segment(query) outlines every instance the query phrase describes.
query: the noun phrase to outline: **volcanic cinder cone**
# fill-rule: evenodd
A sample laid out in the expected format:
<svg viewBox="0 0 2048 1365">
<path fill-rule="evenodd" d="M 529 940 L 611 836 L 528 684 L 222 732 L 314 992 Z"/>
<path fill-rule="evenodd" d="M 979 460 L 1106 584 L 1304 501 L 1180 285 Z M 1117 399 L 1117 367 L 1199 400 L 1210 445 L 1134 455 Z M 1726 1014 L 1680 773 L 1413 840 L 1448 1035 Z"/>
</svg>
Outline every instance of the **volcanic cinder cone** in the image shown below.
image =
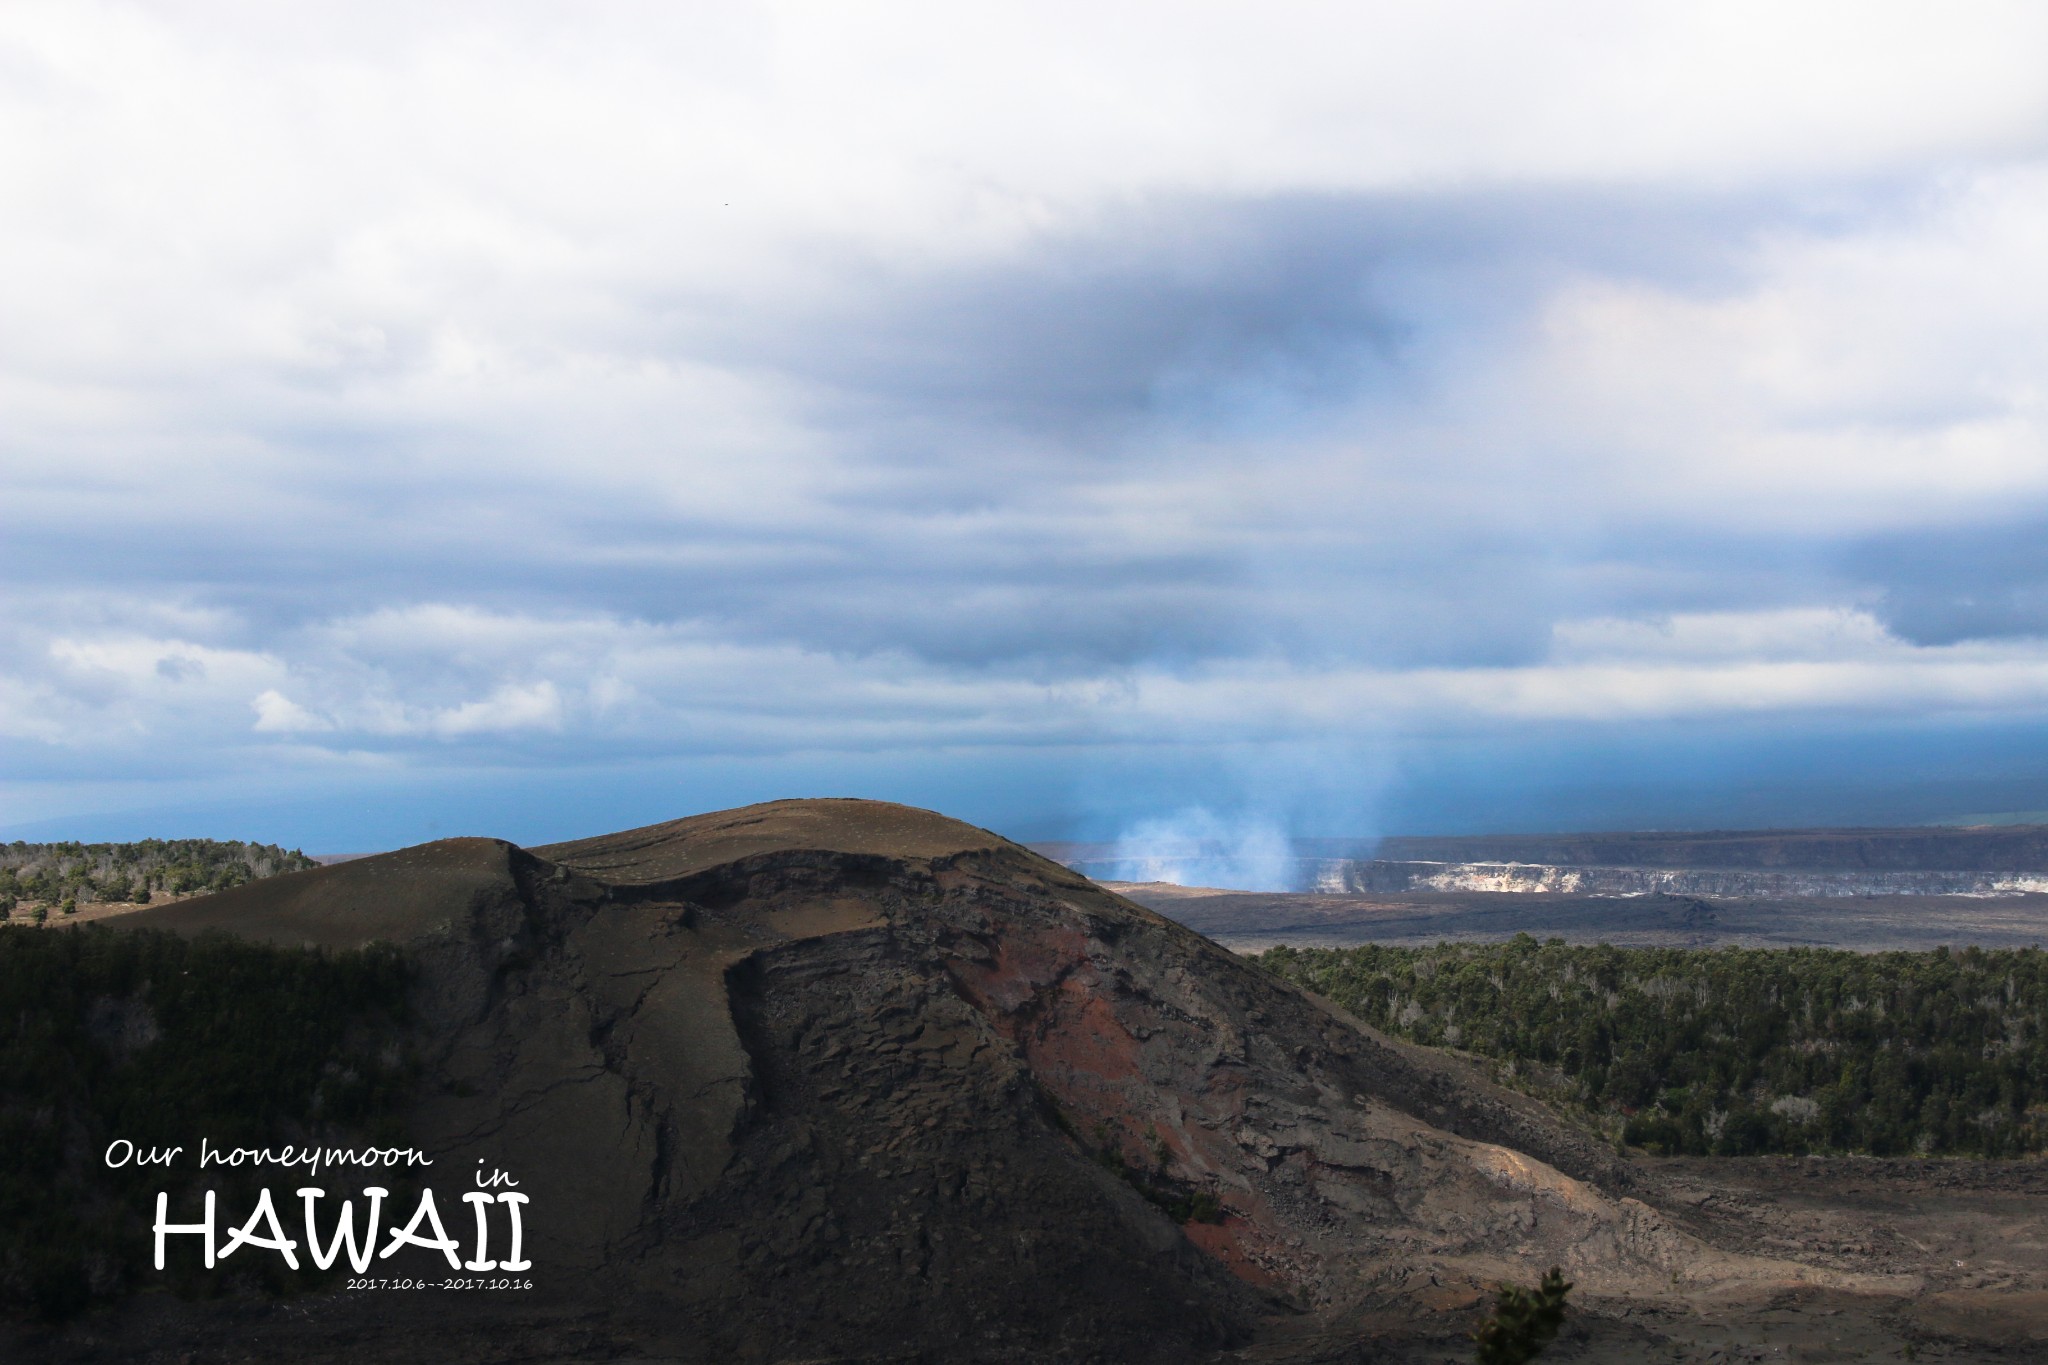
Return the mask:
<svg viewBox="0 0 2048 1365">
<path fill-rule="evenodd" d="M 421 965 L 416 1008 L 426 1071 L 410 1134 L 460 1181 L 480 1165 L 512 1172 L 532 1199 L 526 1232 L 542 1293 L 483 1311 L 469 1298 L 383 1311 L 326 1308 L 336 1359 L 415 1358 L 432 1334 L 557 1333 L 561 1354 L 622 1352 L 692 1361 L 836 1359 L 1185 1360 L 1272 1334 L 1276 1316 L 1359 1332 L 1392 1304 L 1463 1306 L 1483 1283 L 1561 1264 L 1586 1293 L 1795 1277 L 1795 1267 L 1715 1253 L 1630 1196 L 1632 1170 L 1592 1139 L 1450 1056 L 1389 1041 L 1198 936 L 992 833 L 921 810 L 858 800 L 775 802 L 527 852 L 498 840 L 452 840 L 284 877 L 130 917 L 129 922 L 337 947 L 380 939 L 406 943 Z"/>
</svg>

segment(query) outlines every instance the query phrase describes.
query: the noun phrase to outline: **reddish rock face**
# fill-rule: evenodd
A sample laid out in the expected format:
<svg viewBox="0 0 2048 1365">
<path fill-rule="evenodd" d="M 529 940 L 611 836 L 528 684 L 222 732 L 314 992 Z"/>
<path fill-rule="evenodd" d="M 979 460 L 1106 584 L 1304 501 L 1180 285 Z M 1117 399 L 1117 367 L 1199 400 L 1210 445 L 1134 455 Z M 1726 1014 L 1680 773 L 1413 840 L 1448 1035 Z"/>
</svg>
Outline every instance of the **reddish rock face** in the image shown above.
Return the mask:
<svg viewBox="0 0 2048 1365">
<path fill-rule="evenodd" d="M 1282 1260 L 1270 1210 L 1251 1192 L 1218 1181 L 1235 1161 L 1246 1096 L 1242 1066 L 1212 1064 L 1200 1078 L 1183 1078 L 1177 1029 L 1192 1021 L 1155 1007 L 1153 999 L 1107 961 L 1107 947 L 1075 926 L 1018 928 L 1004 934 L 990 958 L 964 957 L 949 964 L 949 974 L 1017 1053 L 1078 1140 L 1127 1170 L 1161 1178 L 1161 1187 L 1194 1185 L 1215 1197 L 1222 1216 L 1215 1221 L 1188 1221 L 1183 1231 L 1191 1243 L 1245 1281 L 1267 1291 L 1282 1287 L 1268 1265 Z M 1193 1079 L 1185 1090 L 1174 1082 Z"/>
</svg>

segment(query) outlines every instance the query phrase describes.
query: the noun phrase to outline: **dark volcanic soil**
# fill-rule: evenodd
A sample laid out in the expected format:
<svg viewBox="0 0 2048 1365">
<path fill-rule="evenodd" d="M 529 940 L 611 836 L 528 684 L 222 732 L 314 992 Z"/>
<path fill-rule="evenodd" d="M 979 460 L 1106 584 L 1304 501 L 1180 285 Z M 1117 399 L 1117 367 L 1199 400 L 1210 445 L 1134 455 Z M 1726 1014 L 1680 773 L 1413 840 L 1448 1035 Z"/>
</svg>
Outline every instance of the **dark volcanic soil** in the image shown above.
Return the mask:
<svg viewBox="0 0 2048 1365">
<path fill-rule="evenodd" d="M 1250 892 L 1149 883 L 1104 883 L 1108 888 L 1244 953 L 1284 943 L 1299 947 L 1337 947 L 1357 944 L 1428 945 L 1446 941 L 1500 941 L 1525 932 L 1540 938 L 1561 937 L 1569 942 L 1662 947 L 1836 947 L 1859 951 L 1926 950 L 1939 946 L 2023 947 L 2048 945 L 2048 894 L 1984 897 L 1908 895 L 1790 900 L 1731 899 L 1662 895 L 1623 898 L 1512 892 L 1409 892 L 1375 896 Z"/>
<path fill-rule="evenodd" d="M 990 833 L 902 806 L 822 801 L 776 803 L 528 852 L 493 840 L 453 840 L 276 879 L 122 921 L 332 945 L 391 938 L 413 949 L 422 1076 L 408 1135 L 456 1173 L 485 1160 L 522 1178 L 535 1289 L 511 1292 L 344 1290 L 275 1305 L 249 1296 L 193 1305 L 150 1294 L 60 1330 L 0 1334 L 0 1358 L 96 1361 L 1390 1361 L 1470 1359 L 1468 1332 L 1490 1287 L 1561 1263 L 1580 1286 L 1560 1360 L 1853 1359 L 2010 1359 L 2040 1317 L 2042 1174 L 2037 1167 L 1959 1167 L 1634 1164 L 1453 1057 L 1385 1039 L 1187 930 Z M 1200 1195 L 1220 1216 L 1188 1222 Z"/>
</svg>

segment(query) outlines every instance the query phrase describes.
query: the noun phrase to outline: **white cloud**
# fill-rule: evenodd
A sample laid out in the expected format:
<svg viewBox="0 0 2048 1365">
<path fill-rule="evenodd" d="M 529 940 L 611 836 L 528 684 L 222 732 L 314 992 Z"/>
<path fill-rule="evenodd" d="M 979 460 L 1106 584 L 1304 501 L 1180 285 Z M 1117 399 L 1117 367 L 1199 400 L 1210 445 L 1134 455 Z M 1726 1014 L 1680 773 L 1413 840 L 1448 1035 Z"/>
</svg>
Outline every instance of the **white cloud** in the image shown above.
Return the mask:
<svg viewBox="0 0 2048 1365">
<path fill-rule="evenodd" d="M 9 735 L 63 745 L 104 744 L 111 722 L 174 744 L 184 732 L 216 744 L 236 727 L 343 756 L 374 751 L 431 762 L 448 747 L 541 738 L 556 751 L 593 756 L 752 754 L 972 746 L 1025 749 L 1058 744 L 1305 742 L 1365 739 L 1389 729 L 1477 733 L 1528 722 L 1564 720 L 1602 724 L 1809 714 L 1872 717 L 1983 716 L 2048 719 L 2048 641 L 1918 646 L 1894 638 L 1862 610 L 1822 608 L 1563 622 L 1550 658 L 1524 666 L 1385 669 L 1266 658 L 1073 674 L 1050 683 L 1017 674 L 955 669 L 898 656 L 844 657 L 775 645 L 741 646 L 707 637 L 702 626 L 660 626 L 608 617 L 536 618 L 431 606 L 332 623 L 303 635 L 283 658 L 263 660 L 264 677 L 289 677 L 291 690 L 211 688 L 196 702 L 139 663 L 151 652 L 130 639 L 67 641 L 67 657 L 122 660 L 133 689 L 96 697 L 19 689 L 0 693 Z M 434 622 L 448 629 L 447 649 L 426 651 L 416 631 Z"/>
<path fill-rule="evenodd" d="M 250 767 L 344 755 L 562 764 L 640 754 L 1240 740 L 1640 718 L 2041 713 L 2040 641 L 1911 645 L 1884 628 L 1887 582 L 1846 565 L 1858 539 L 2047 520 L 2048 226 L 2048 11 L 2024 4 L 1631 4 L 955 5 L 294 6 L 21 3 L 0 14 L 1 493 L 10 521 L 0 619 L 0 734 L 45 761 Z"/>
<path fill-rule="evenodd" d="M 2048 274 L 2036 245 L 2048 215 L 2048 164 L 2036 162 L 1931 185 L 1922 201 L 1866 223 L 1776 233 L 1753 249 L 1741 287 L 1705 292 L 1637 280 L 1585 277 L 1557 291 L 1544 306 L 1544 345 L 1535 353 L 1521 411 L 1556 424 L 1548 439 L 1584 450 L 1562 473 L 1565 487 L 1607 487 L 1649 517 L 1693 516 L 1780 533 L 1840 533 L 1959 522 L 2048 497 L 2048 412 L 2040 377 L 2048 363 Z"/>
<path fill-rule="evenodd" d="M 312 713 L 274 689 L 267 689 L 255 697 L 250 704 L 257 716 L 252 729 L 265 733 L 300 733 L 333 730 L 333 721 Z"/>
<path fill-rule="evenodd" d="M 468 702 L 434 713 L 428 727 L 437 735 L 452 737 L 479 734 L 503 733 L 529 729 L 558 730 L 562 727 L 562 703 L 553 682 L 544 681 L 524 686 L 508 685 L 497 688 L 486 698 Z"/>
<path fill-rule="evenodd" d="M 1757 611 L 1691 612 L 1647 618 L 1588 618 L 1560 621 L 1553 628 L 1552 661 L 1561 664 L 1601 663 L 1714 663 L 1860 661 L 1897 655 L 1902 645 L 1867 611 L 1835 607 L 1805 607 Z"/>
</svg>

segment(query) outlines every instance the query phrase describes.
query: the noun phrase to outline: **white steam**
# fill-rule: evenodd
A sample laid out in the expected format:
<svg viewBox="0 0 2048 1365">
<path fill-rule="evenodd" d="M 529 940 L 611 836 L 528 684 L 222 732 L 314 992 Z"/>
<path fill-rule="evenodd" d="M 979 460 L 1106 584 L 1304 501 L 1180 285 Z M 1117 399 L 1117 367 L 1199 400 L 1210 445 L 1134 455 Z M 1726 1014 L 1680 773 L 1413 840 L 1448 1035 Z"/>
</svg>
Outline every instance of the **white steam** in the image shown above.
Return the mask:
<svg viewBox="0 0 2048 1365">
<path fill-rule="evenodd" d="M 1224 817 L 1199 806 L 1134 824 L 1118 837 L 1111 862 L 1116 880 L 1263 891 L 1292 891 L 1298 878 L 1298 861 L 1286 833 L 1271 821 L 1245 816 Z"/>
</svg>

